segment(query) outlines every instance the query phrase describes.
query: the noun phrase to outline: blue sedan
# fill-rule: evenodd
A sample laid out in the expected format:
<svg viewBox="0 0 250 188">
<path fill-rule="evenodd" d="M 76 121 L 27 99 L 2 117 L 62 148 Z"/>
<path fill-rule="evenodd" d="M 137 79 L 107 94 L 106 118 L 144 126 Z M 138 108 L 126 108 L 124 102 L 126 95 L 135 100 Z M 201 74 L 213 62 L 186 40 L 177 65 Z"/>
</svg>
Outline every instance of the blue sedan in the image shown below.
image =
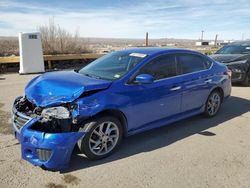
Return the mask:
<svg viewBox="0 0 250 188">
<path fill-rule="evenodd" d="M 62 71 L 45 73 L 32 79 L 25 88 L 25 96 L 20 96 L 14 101 L 12 118 L 15 135 L 21 144 L 22 158 L 34 164 L 48 169 L 59 170 L 67 167 L 73 150 L 76 146 L 90 159 L 100 159 L 108 156 L 116 150 L 124 137 L 170 124 L 179 120 L 202 113 L 209 118 L 217 114 L 223 101 L 231 95 L 231 71 L 224 65 L 200 53 L 188 50 L 159 48 L 136 48 L 111 53 L 96 60 L 78 71 Z"/>
</svg>

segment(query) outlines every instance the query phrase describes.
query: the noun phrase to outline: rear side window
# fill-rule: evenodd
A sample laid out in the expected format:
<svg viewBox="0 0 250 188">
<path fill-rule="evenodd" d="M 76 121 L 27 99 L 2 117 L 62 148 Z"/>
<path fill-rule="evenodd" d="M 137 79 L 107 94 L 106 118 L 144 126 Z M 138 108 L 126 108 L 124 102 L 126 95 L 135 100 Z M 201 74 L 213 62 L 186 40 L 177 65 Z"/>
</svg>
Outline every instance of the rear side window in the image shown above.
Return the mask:
<svg viewBox="0 0 250 188">
<path fill-rule="evenodd" d="M 149 74 L 153 76 L 154 78 L 154 80 L 158 80 L 175 76 L 177 75 L 177 64 L 175 59 L 175 55 L 163 55 L 154 59 L 147 64 L 141 69 L 139 74 Z"/>
<path fill-rule="evenodd" d="M 180 72 L 181 74 L 185 74 L 199 71 L 207 69 L 211 66 L 211 62 L 209 60 L 198 55 L 192 54 L 179 54 L 178 53 L 177 58 L 180 68 Z"/>
</svg>

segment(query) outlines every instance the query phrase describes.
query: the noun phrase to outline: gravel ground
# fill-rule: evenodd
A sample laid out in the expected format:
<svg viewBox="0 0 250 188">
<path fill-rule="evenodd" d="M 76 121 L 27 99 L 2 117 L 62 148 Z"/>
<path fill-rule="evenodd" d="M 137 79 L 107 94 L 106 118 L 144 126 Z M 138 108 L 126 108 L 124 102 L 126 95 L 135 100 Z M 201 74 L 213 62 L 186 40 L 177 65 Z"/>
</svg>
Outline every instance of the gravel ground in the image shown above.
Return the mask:
<svg viewBox="0 0 250 188">
<path fill-rule="evenodd" d="M 7 74 L 0 76 L 0 187 L 40 187 L 55 188 L 78 187 L 187 187 L 238 187 L 250 187 L 250 91 L 250 87 L 233 87 L 232 96 L 228 101 L 224 103 L 219 115 L 211 119 L 205 119 L 200 115 L 171 125 L 148 132 L 130 137 L 124 140 L 120 149 L 115 154 L 108 158 L 98 161 L 89 161 L 75 152 L 72 157 L 70 167 L 67 171 L 59 172 L 55 172 L 45 171 L 38 167 L 33 166 L 20 158 L 20 146 L 11 133 L 11 129 L 9 129 L 9 119 L 12 102 L 15 97 L 23 94 L 23 89 L 28 80 L 36 75 L 29 75 Z"/>
</svg>

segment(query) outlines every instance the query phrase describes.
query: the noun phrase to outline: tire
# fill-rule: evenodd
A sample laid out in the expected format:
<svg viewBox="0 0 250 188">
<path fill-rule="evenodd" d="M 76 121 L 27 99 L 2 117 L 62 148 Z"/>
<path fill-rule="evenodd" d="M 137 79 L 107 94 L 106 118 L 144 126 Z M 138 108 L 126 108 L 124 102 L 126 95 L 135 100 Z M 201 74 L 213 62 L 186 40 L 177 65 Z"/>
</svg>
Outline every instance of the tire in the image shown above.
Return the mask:
<svg viewBox="0 0 250 188">
<path fill-rule="evenodd" d="M 106 157 L 112 154 L 118 147 L 121 142 L 123 135 L 122 126 L 119 120 L 116 118 L 112 116 L 101 116 L 92 119 L 86 124 L 91 125 L 91 126 L 90 130 L 89 130 L 83 138 L 83 139 L 78 141 L 78 146 L 81 152 L 85 154 L 88 159 L 93 160 L 101 159 Z"/>
<path fill-rule="evenodd" d="M 243 86 L 250 86 L 250 72 L 249 70 L 246 74 L 246 76 L 243 82 L 242 83 Z"/>
<path fill-rule="evenodd" d="M 220 92 L 218 90 L 214 90 L 216 91 L 211 92 L 206 102 L 204 114 L 207 117 L 211 117 L 215 116 L 218 112 L 221 106 L 222 101 L 222 97 Z"/>
</svg>

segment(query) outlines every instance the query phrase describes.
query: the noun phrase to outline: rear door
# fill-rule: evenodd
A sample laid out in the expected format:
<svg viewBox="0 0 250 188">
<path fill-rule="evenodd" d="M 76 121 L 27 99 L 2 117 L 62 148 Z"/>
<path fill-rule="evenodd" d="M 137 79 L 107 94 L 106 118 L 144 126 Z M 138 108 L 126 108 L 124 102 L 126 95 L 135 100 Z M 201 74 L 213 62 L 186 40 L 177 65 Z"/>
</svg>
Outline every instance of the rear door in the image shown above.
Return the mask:
<svg viewBox="0 0 250 188">
<path fill-rule="evenodd" d="M 212 63 L 209 60 L 202 56 L 197 54 L 183 53 L 179 53 L 178 55 L 177 53 L 177 58 L 179 70 L 179 74 L 181 75 L 182 81 L 181 88 L 182 86 L 182 97 L 181 112 L 184 112 L 201 108 L 204 104 L 206 101 L 207 95 L 212 84 L 212 78 L 211 71 L 209 71 L 209 69 Z"/>
</svg>

